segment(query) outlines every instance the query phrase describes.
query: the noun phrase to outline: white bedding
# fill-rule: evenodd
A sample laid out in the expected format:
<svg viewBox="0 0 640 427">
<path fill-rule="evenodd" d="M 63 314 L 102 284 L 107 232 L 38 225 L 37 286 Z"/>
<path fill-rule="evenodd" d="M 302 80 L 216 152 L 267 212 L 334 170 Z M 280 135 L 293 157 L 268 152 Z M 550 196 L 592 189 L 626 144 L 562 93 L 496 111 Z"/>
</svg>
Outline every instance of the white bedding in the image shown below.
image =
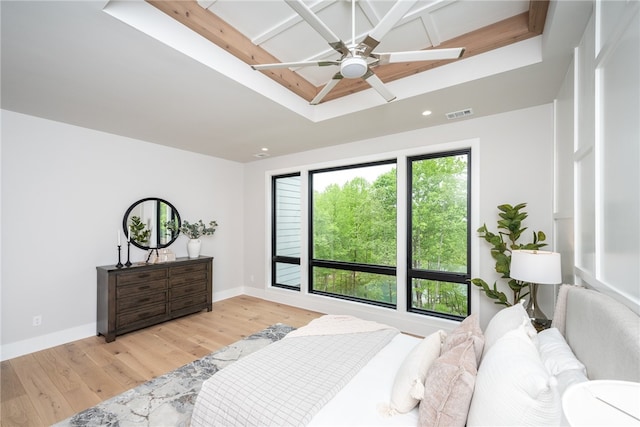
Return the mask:
<svg viewBox="0 0 640 427">
<path fill-rule="evenodd" d="M 400 332 L 387 326 L 386 329 L 348 334 L 326 335 L 312 334 L 283 339 L 243 358 L 212 376 L 204 382 L 195 402 L 191 420 L 191 426 L 300 426 L 307 425 L 318 412 L 374 357 Z"/>
<path fill-rule="evenodd" d="M 417 426 L 421 422 L 433 425 L 443 417 L 452 416 L 463 425 L 559 425 L 561 421 L 561 394 L 565 387 L 561 377 L 567 372 L 580 371 L 585 382 L 583 363 L 591 379 L 611 377 L 638 382 L 640 369 L 640 322 L 637 315 L 608 297 L 594 291 L 571 287 L 566 293 L 566 336 L 550 329 L 539 337 L 533 328 L 523 307 L 519 304 L 502 310 L 492 318 L 483 334 L 484 352 L 474 380 L 469 389 L 468 400 L 464 401 L 465 393 L 452 392 L 460 388 L 442 386 L 447 380 L 455 386 L 458 370 L 453 369 L 463 360 L 443 356 L 448 363 L 435 361 L 427 378 L 439 387 L 425 388 L 424 397 L 429 396 L 428 404 L 404 414 L 388 415 L 391 395 L 397 375 L 408 355 L 424 340 L 400 333 L 396 330 L 361 362 L 357 368 L 347 368 L 344 358 L 324 366 L 314 360 L 328 360 L 328 355 L 348 352 L 362 354 L 362 345 L 338 335 L 327 336 L 328 341 L 313 345 L 306 343 L 296 346 L 308 353 L 303 358 L 314 361 L 312 379 L 338 375 L 340 389 L 321 399 L 314 398 L 315 386 L 303 394 L 314 403 L 313 411 L 302 408 L 295 399 L 286 401 L 288 407 L 266 412 L 279 416 L 292 411 L 305 414 L 305 424 L 314 427 L 346 427 Z M 254 390 L 253 377 L 264 374 L 268 385 L 282 372 L 280 361 L 273 359 L 264 368 L 277 367 L 273 376 L 261 368 L 252 370 L 248 385 L 241 389 L 244 398 L 231 403 L 271 393 Z M 442 348 L 447 350 L 445 354 L 455 353 L 456 347 L 447 340 L 459 336 L 471 337 L 470 316 L 447 337 Z M 325 326 L 318 324 L 291 341 L 323 337 Z M 331 323 L 328 330 L 341 332 L 345 323 L 343 318 L 326 318 Z M 563 351 L 547 347 L 543 338 L 552 333 L 553 345 L 563 344 Z M 234 388 L 239 377 L 231 375 L 232 384 L 221 388 L 224 395 Z M 514 349 L 528 350 L 514 361 Z M 205 413 L 200 425 L 211 425 L 211 419 Z M 303 360 L 287 350 L 288 360 Z M 248 410 L 242 409 L 241 414 L 254 412 L 252 404 Z M 287 375 L 294 377 L 289 366 L 285 365 Z M 215 403 L 226 411 L 227 403 Z M 313 384 L 309 378 L 298 383 Z M 432 407 L 437 409 L 434 415 L 429 411 Z M 548 399 L 541 398 L 544 391 Z M 495 398 L 500 391 L 502 398 Z M 508 347 L 514 341 L 516 347 Z M 335 346 L 329 350 L 329 343 Z"/>
<path fill-rule="evenodd" d="M 392 388 L 397 371 L 407 355 L 422 339 L 399 333 L 363 367 L 360 372 L 318 412 L 309 425 L 315 427 L 330 426 L 334 427 L 345 426 L 414 426 L 418 425 L 418 407 L 405 414 L 400 414 L 389 417 L 385 415 L 385 406 L 389 404 Z"/>
</svg>

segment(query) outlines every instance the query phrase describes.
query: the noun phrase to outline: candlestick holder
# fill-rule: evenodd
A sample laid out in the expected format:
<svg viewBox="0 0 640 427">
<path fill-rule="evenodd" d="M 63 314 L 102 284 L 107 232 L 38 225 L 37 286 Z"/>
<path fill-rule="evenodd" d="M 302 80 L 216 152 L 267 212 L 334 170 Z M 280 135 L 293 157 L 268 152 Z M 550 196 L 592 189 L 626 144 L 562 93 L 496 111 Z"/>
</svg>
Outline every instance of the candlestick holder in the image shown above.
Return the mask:
<svg viewBox="0 0 640 427">
<path fill-rule="evenodd" d="M 117 245 L 118 251 L 118 263 L 116 264 L 116 268 L 122 268 L 123 266 L 123 264 L 121 262 L 121 245 Z"/>
<path fill-rule="evenodd" d="M 124 265 L 127 267 L 130 267 L 132 264 L 130 260 L 130 248 L 131 244 L 129 240 L 127 243 L 127 261 Z"/>
</svg>

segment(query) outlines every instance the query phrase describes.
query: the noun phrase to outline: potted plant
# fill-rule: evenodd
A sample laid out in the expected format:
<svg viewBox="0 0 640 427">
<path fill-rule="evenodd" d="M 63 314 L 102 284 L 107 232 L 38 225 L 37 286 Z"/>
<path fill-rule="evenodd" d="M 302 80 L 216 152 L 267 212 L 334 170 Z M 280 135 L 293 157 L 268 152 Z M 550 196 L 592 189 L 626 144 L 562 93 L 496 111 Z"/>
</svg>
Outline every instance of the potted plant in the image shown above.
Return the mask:
<svg viewBox="0 0 640 427">
<path fill-rule="evenodd" d="M 186 220 L 182 222 L 181 226 L 178 227 L 177 222 L 167 222 L 166 224 L 167 228 L 175 232 L 180 232 L 186 235 L 189 239 L 187 247 L 189 258 L 196 258 L 199 256 L 200 252 L 201 243 L 199 238 L 202 236 L 213 235 L 215 232 L 218 225 L 215 220 L 209 222 L 208 226 L 200 219 L 198 222 L 190 223 Z"/>
<path fill-rule="evenodd" d="M 488 297 L 496 300 L 495 304 L 510 306 L 517 303 L 527 296 L 529 291 L 529 284 L 510 278 L 511 251 L 520 249 L 537 250 L 547 245 L 543 242 L 547 236 L 541 231 L 533 231 L 533 242 L 521 244 L 517 242 L 527 228 L 522 226 L 523 221 L 527 218 L 528 214 L 521 210 L 526 207 L 526 203 L 521 203 L 514 206 L 507 204 L 498 206 L 500 219 L 497 223 L 498 233 L 491 232 L 485 224 L 476 231 L 491 245 L 491 254 L 495 261 L 495 271 L 501 274 L 501 279 L 508 279 L 507 283 L 512 292 L 513 299 L 511 303 L 505 294 L 497 289 L 497 281 L 490 287 L 483 279 L 477 278 L 471 279 L 471 283 L 481 288 Z"/>
</svg>

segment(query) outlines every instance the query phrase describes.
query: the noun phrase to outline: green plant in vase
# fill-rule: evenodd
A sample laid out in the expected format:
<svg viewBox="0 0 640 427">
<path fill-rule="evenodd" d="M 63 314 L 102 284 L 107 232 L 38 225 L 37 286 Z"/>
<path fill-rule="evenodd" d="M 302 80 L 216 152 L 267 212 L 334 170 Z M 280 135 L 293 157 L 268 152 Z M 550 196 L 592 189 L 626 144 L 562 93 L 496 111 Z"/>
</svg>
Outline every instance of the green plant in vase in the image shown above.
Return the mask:
<svg viewBox="0 0 640 427">
<path fill-rule="evenodd" d="M 189 258 L 199 258 L 201 244 L 199 238 L 202 236 L 213 235 L 215 232 L 218 225 L 216 221 L 210 221 L 207 226 L 202 220 L 198 220 L 198 222 L 190 223 L 187 221 L 183 221 L 179 227 L 177 221 L 166 223 L 166 227 L 174 232 L 178 231 L 186 235 L 190 239 L 187 245 L 187 249 Z"/>
<path fill-rule="evenodd" d="M 513 299 L 511 303 L 506 294 L 497 289 L 497 282 L 494 282 L 493 287 L 489 286 L 482 278 L 471 279 L 471 283 L 480 288 L 486 294 L 488 298 L 495 299 L 495 304 L 510 306 L 517 303 L 529 294 L 529 284 L 511 279 L 510 274 L 511 252 L 515 250 L 537 250 L 547 245 L 544 241 L 547 236 L 541 231 L 533 231 L 533 241 L 528 243 L 517 243 L 527 228 L 522 226 L 523 221 L 527 218 L 528 214 L 522 210 L 526 207 L 526 203 L 521 203 L 514 206 L 504 204 L 498 206 L 500 220 L 497 221 L 498 232 L 491 232 L 485 224 L 477 230 L 479 236 L 485 239 L 491 246 L 491 255 L 495 262 L 495 271 L 501 274 L 501 279 L 508 279 L 507 283 L 512 293 Z"/>
</svg>

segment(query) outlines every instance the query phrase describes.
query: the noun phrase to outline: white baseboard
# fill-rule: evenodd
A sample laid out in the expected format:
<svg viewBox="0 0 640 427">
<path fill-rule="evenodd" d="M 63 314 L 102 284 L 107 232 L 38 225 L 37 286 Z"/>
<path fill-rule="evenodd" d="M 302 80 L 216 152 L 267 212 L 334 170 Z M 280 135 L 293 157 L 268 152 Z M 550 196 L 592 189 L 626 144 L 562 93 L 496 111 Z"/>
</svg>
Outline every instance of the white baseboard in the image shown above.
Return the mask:
<svg viewBox="0 0 640 427">
<path fill-rule="evenodd" d="M 32 338 L 25 340 L 7 344 L 0 346 L 0 360 L 4 361 L 10 359 L 49 348 L 64 344 L 96 335 L 96 322 L 92 323 Z"/>
<path fill-rule="evenodd" d="M 214 287 L 213 294 L 213 302 L 217 302 L 220 301 L 245 294 L 245 287 L 239 286 L 228 290 L 222 291 L 217 291 Z"/>
</svg>

